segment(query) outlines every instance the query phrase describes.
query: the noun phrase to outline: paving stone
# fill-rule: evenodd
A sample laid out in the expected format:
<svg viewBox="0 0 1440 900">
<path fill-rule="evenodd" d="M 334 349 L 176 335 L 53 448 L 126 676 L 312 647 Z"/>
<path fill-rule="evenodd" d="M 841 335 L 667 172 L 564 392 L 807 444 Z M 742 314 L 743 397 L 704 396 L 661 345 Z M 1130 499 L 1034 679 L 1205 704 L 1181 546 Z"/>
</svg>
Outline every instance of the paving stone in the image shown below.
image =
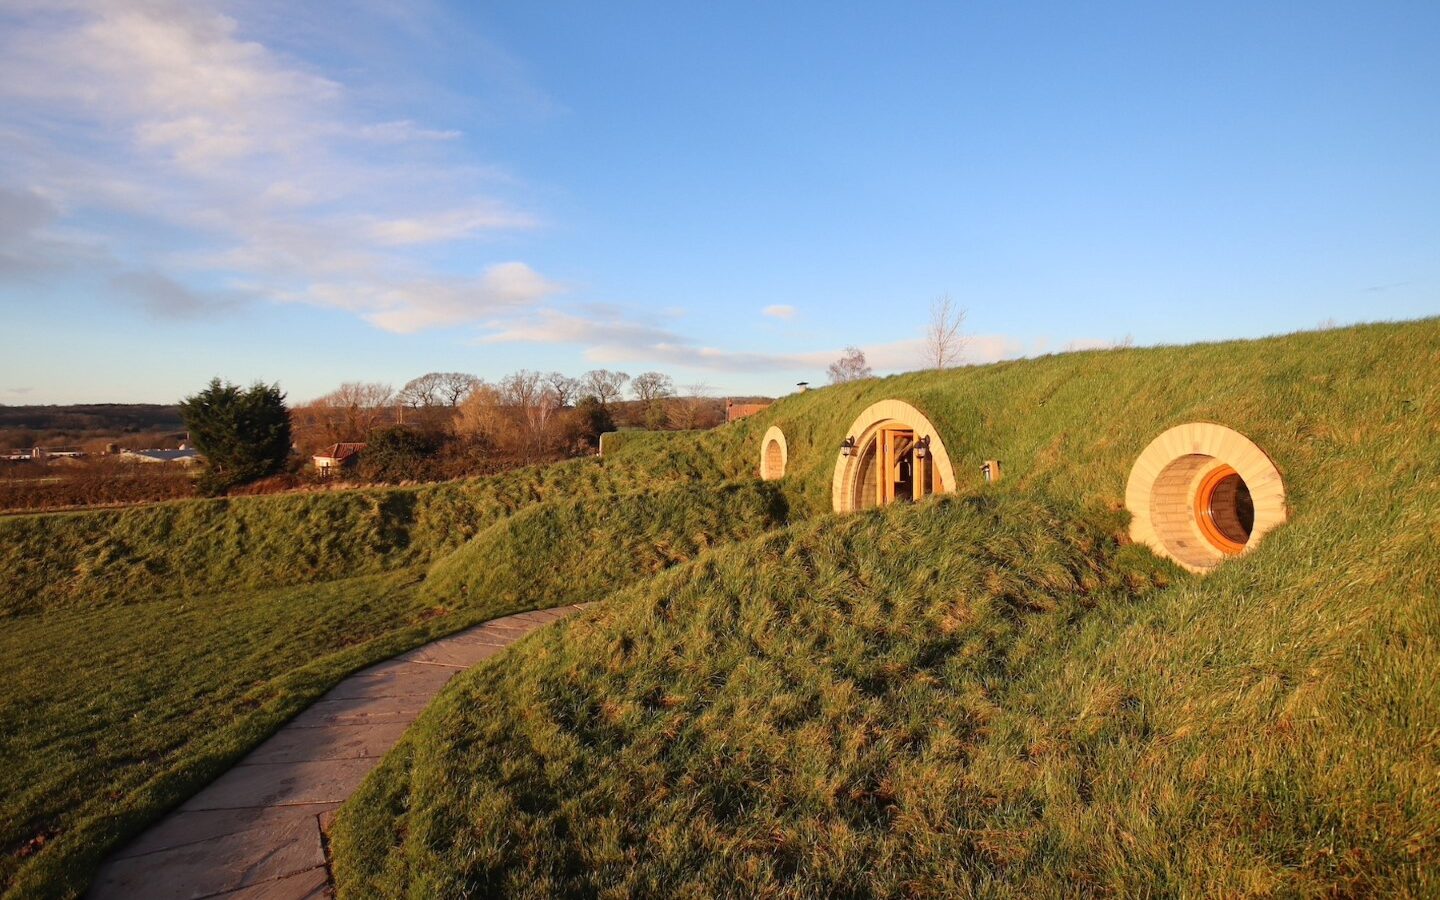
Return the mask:
<svg viewBox="0 0 1440 900">
<path fill-rule="evenodd" d="M 214 809 L 173 812 L 151 827 L 116 854 L 117 859 L 148 854 L 239 832 L 265 827 L 277 827 L 296 820 L 323 815 L 330 816 L 340 806 L 338 802 L 268 807 L 253 807 L 234 809 Z"/>
<path fill-rule="evenodd" d="M 500 652 L 503 646 L 471 642 L 469 643 L 446 639 L 426 646 L 406 654 L 401 658 L 408 661 L 454 667 L 460 669 L 467 668 Z"/>
<path fill-rule="evenodd" d="M 508 618 L 489 622 L 461 634 L 484 631 L 497 632 L 518 636 L 522 636 L 537 627 L 534 622 L 527 620 L 512 620 Z"/>
<path fill-rule="evenodd" d="M 442 668 L 404 661 L 392 661 L 355 673 L 329 692 L 321 699 L 329 700 L 402 695 L 415 695 L 432 696 L 457 673 Z"/>
<path fill-rule="evenodd" d="M 481 628 L 467 631 L 447 639 L 447 641 L 464 644 L 480 644 L 504 648 L 514 643 L 525 636 L 532 629 L 528 628 L 523 631 L 518 630 Z"/>
<path fill-rule="evenodd" d="M 379 724 L 391 722 L 412 722 L 428 703 L 431 696 L 398 694 L 373 697 L 359 697 L 343 699 L 317 701 L 293 719 L 285 728 L 327 727 L 332 725 L 355 724 Z"/>
<path fill-rule="evenodd" d="M 372 757 L 359 759 L 342 759 L 307 762 L 236 766 L 182 806 L 181 810 L 222 809 L 342 801 L 350 795 L 380 759 Z"/>
<path fill-rule="evenodd" d="M 351 725 L 337 725 L 315 728 L 293 728 L 283 729 L 242 759 L 240 765 L 268 764 L 355 758 L 370 758 L 383 756 L 400 738 L 409 726 L 405 721 Z"/>
<path fill-rule="evenodd" d="M 317 818 L 306 816 L 271 827 L 256 828 L 141 856 L 116 860 L 105 867 L 90 894 L 94 898 L 145 898 L 149 900 L 190 900 L 302 873 L 320 867 L 323 876 L 324 857 Z"/>
<path fill-rule="evenodd" d="M 532 623 L 536 626 L 544 625 L 563 617 L 563 614 L 557 615 L 549 615 L 542 611 L 534 611 L 520 614 L 516 616 L 517 621 Z"/>
<path fill-rule="evenodd" d="M 254 885 L 236 891 L 223 893 L 215 896 L 229 900 L 308 900 L 331 897 L 326 869 L 322 866 L 283 878 Z"/>
</svg>

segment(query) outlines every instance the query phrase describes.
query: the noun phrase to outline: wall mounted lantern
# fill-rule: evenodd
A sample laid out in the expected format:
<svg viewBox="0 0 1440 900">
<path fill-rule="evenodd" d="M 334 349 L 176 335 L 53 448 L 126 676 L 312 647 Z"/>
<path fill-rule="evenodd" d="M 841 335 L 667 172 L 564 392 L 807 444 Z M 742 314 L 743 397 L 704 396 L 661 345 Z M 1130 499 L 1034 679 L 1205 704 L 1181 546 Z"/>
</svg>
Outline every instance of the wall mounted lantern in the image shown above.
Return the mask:
<svg viewBox="0 0 1440 900">
<path fill-rule="evenodd" d="M 915 447 L 915 456 L 919 459 L 926 459 L 929 455 L 930 436 L 926 436 L 917 440 Z"/>
<path fill-rule="evenodd" d="M 848 457 L 852 455 L 856 448 L 856 442 L 853 436 L 848 436 L 842 443 L 840 449 L 842 456 Z"/>
<path fill-rule="evenodd" d="M 1000 480 L 1001 474 L 1000 464 L 998 460 L 986 460 L 984 464 L 980 467 L 980 473 L 983 479 L 987 483 L 991 483 Z"/>
</svg>

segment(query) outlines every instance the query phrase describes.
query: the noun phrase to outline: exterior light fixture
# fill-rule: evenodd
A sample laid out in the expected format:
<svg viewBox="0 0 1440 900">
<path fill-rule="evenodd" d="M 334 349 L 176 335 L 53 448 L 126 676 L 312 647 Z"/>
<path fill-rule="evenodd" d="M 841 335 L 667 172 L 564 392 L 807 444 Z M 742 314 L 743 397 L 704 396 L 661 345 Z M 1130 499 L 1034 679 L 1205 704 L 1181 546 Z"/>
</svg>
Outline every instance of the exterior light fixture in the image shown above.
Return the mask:
<svg viewBox="0 0 1440 900">
<path fill-rule="evenodd" d="M 930 437 L 926 436 L 917 440 L 914 453 L 916 457 L 923 460 L 929 456 Z"/>
<path fill-rule="evenodd" d="M 842 456 L 849 457 L 855 452 L 856 446 L 856 442 L 853 436 L 848 436 L 841 445 L 840 450 Z"/>
<path fill-rule="evenodd" d="M 980 473 L 983 480 L 987 483 L 991 483 L 1000 480 L 1001 474 L 1001 468 L 998 460 L 986 460 L 984 464 L 980 467 Z"/>
</svg>

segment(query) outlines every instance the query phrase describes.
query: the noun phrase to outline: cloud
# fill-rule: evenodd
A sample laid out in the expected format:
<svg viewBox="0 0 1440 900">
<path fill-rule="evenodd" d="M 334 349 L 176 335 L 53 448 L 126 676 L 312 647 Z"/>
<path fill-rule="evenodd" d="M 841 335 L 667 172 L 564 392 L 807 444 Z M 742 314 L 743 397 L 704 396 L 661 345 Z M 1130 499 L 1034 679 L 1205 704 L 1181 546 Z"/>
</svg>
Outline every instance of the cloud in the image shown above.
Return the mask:
<svg viewBox="0 0 1440 900">
<path fill-rule="evenodd" d="M 288 18 L 262 2 L 223 7 L 209 0 L 0 0 L 0 159 L 0 276 L 47 277 L 90 268 L 110 289 L 159 316 L 215 315 L 257 297 L 347 310 L 384 329 L 401 333 L 482 321 L 536 304 L 559 288 L 522 262 L 444 259 L 446 244 L 538 227 L 539 219 L 504 194 L 518 189 L 513 178 L 466 155 L 460 131 L 419 122 L 395 97 L 382 116 L 370 111 L 386 105 L 260 38 L 243 16 L 279 27 Z"/>
<path fill-rule="evenodd" d="M 786 320 L 791 320 L 797 315 L 798 311 L 794 306 L 781 304 L 779 305 L 770 305 L 763 308 L 761 312 L 763 316 Z"/>
<path fill-rule="evenodd" d="M 431 243 L 458 239 L 491 230 L 531 228 L 537 223 L 532 216 L 512 211 L 497 205 L 483 205 L 465 209 L 438 211 L 424 215 L 389 219 L 372 219 L 364 226 L 364 231 L 376 243 L 387 245 L 403 245 Z"/>
<path fill-rule="evenodd" d="M 360 312 L 365 320 L 382 329 L 396 334 L 407 334 L 430 328 L 461 324 L 515 313 L 562 291 L 562 286 L 548 280 L 523 263 L 511 262 L 490 266 L 477 278 L 434 278 L 368 285 L 361 291 L 338 284 L 313 285 L 305 296 L 293 298 L 320 305 Z"/>
<path fill-rule="evenodd" d="M 754 373 L 758 371 L 822 371 L 842 354 L 843 347 L 795 353 L 763 353 L 706 346 L 655 321 L 654 317 L 628 315 L 621 307 L 589 305 L 574 313 L 545 307 L 523 317 L 491 323 L 491 330 L 475 342 L 482 344 L 515 343 L 571 344 L 582 347 L 585 359 L 596 364 L 644 363 L 729 373 Z M 924 341 L 919 338 L 860 346 L 874 370 L 883 373 L 913 370 L 923 365 Z M 1023 343 L 1003 336 L 970 336 L 965 353 L 966 362 L 989 362 L 1024 354 Z"/>
<path fill-rule="evenodd" d="M 463 135 L 458 130 L 441 130 L 424 128 L 409 120 L 399 120 L 360 126 L 358 135 L 371 140 L 385 142 L 432 141 L 446 141 L 458 139 Z"/>
<path fill-rule="evenodd" d="M 114 266 L 114 260 L 82 235 L 65 233 L 57 228 L 62 212 L 51 199 L 34 190 L 13 190 L 0 185 L 0 282 L 19 280 L 30 281 L 87 267 Z"/>
<path fill-rule="evenodd" d="M 179 319 L 197 318 L 235 309 L 251 299 L 238 291 L 203 292 L 189 288 L 160 273 L 153 271 L 136 271 L 118 274 L 110 279 L 111 286 L 135 300 L 146 310 L 157 317 Z"/>
</svg>

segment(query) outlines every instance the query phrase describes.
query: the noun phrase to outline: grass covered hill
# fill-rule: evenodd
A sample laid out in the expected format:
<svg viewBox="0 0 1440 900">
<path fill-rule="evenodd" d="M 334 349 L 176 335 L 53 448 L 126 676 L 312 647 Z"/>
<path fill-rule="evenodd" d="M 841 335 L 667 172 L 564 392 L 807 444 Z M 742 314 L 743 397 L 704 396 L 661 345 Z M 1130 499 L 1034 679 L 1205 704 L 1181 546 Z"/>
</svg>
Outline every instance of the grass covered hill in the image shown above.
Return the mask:
<svg viewBox="0 0 1440 900">
<path fill-rule="evenodd" d="M 0 645 L 0 757 L 8 762 L 0 771 L 0 892 L 8 897 L 75 896 L 106 852 L 189 796 L 350 672 L 495 615 L 588 600 L 688 558 L 712 543 L 746 539 L 783 524 L 784 505 L 774 487 L 750 480 L 737 484 L 703 481 L 658 453 L 648 468 L 638 453 L 627 462 L 581 461 L 476 480 L 415 488 L 182 502 L 126 510 L 0 519 L 4 632 Z M 571 576 L 561 557 L 583 537 L 592 553 L 591 579 Z M 466 560 L 463 588 L 446 589 L 451 554 Z M 429 563 L 439 560 L 437 580 L 426 579 Z M 547 578 L 544 591 L 523 589 Z M 472 570 L 503 581 L 475 580 Z"/>
<path fill-rule="evenodd" d="M 1361 326 L 1257 340 L 1172 347 L 1087 351 L 937 372 L 920 372 L 832 387 L 789 396 L 759 414 L 705 436 L 705 450 L 731 472 L 757 473 L 762 433 L 774 424 L 788 437 L 789 460 L 783 484 L 795 513 L 829 512 L 831 478 L 839 448 L 857 414 L 876 401 L 894 398 L 910 403 L 931 419 L 954 461 L 961 490 L 980 488 L 979 466 L 986 458 L 1003 461 L 1006 491 L 1042 492 L 1115 508 L 1122 504 L 1128 471 L 1147 443 L 1173 424 L 1211 421 L 1244 433 L 1270 455 L 1284 476 L 1292 507 L 1303 513 L 1313 491 L 1330 492 L 1325 484 L 1336 477 L 1358 495 L 1379 482 L 1412 478 L 1440 427 L 1436 404 L 1440 367 L 1440 318 L 1410 323 Z"/>
<path fill-rule="evenodd" d="M 593 610 L 462 677 L 342 812 L 332 838 L 341 896 L 711 894 L 722 889 L 789 896 L 1087 892 L 1265 894 L 1440 893 L 1440 550 L 1440 322 L 1428 320 L 1215 345 L 1086 353 L 864 382 L 793 396 L 739 426 L 673 440 L 676 453 L 698 445 L 726 472 L 755 471 L 763 429 L 779 424 L 790 442 L 784 492 L 792 524 L 618 591 Z M 1272 457 L 1286 480 L 1291 520 L 1249 553 L 1200 578 L 1124 545 L 1123 487 L 1134 458 L 1162 430 L 1187 421 L 1216 421 L 1248 435 Z M 841 517 L 827 513 L 836 451 L 859 410 L 885 397 L 906 400 L 930 417 L 962 475 L 957 496 Z M 986 457 L 1004 461 L 1005 480 L 983 487 L 975 470 Z M 639 438 L 615 452 L 655 455 L 654 438 Z"/>
<path fill-rule="evenodd" d="M 491 477 L 399 488 L 375 488 L 226 499 L 178 501 L 124 509 L 0 517 L 0 611 L 13 614 L 144 598 L 156 591 L 205 592 L 302 584 L 423 565 L 442 557 L 496 521 L 516 511 L 551 498 L 600 498 L 640 490 L 656 490 L 713 475 L 659 449 L 632 453 L 629 460 L 603 464 L 586 459 L 518 470 Z"/>
<path fill-rule="evenodd" d="M 1092 352 L 862 382 L 788 397 L 753 418 L 705 433 L 622 434 L 605 457 L 425 487 L 173 502 L 143 508 L 0 518 L 0 673 L 8 687 L 0 705 L 0 893 L 17 897 L 78 895 L 102 855 L 192 793 L 349 672 L 494 615 L 580 601 L 600 602 L 459 679 L 336 821 L 334 869 L 344 896 L 524 893 L 716 892 L 728 867 L 756 894 L 1056 893 L 1060 884 L 1120 893 L 1440 893 L 1440 693 L 1432 690 L 1440 649 L 1440 320 L 1201 346 Z M 1239 429 L 1269 453 L 1286 479 L 1291 521 L 1207 577 L 1192 576 L 1127 543 L 1123 491 L 1132 461 L 1166 427 L 1203 419 Z M 930 418 L 961 475 L 955 496 L 839 517 L 828 512 L 836 452 L 860 410 L 887 397 L 908 401 Z M 789 465 L 782 481 L 756 482 L 761 434 L 774 424 L 788 435 Z M 975 471 L 987 457 L 1004 461 L 1005 480 L 985 486 Z"/>
</svg>

